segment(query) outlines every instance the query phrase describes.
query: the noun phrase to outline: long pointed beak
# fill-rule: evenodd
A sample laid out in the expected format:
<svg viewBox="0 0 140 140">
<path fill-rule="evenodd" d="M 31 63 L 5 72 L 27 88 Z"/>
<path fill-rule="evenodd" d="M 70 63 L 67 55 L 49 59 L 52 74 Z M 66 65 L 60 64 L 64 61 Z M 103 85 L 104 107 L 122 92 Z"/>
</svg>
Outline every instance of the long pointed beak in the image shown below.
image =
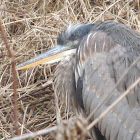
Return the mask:
<svg viewBox="0 0 140 140">
<path fill-rule="evenodd" d="M 67 56 L 75 53 L 76 51 L 76 49 L 74 49 L 70 46 L 62 46 L 58 45 L 53 48 L 39 55 L 24 62 L 16 66 L 16 70 L 20 70 L 32 67 L 32 66 L 36 66 L 40 64 L 48 63 L 52 63 L 60 61 L 62 59 Z"/>
</svg>

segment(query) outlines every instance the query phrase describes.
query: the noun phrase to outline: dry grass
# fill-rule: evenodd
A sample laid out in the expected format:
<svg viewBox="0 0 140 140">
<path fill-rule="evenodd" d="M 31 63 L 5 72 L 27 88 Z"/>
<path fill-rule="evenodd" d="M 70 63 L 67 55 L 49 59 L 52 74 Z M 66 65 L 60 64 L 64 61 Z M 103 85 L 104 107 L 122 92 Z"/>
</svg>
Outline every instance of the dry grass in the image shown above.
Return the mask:
<svg viewBox="0 0 140 140">
<path fill-rule="evenodd" d="M 10 47 L 15 57 L 18 64 L 54 46 L 56 42 L 57 37 L 61 30 L 65 29 L 69 23 L 77 23 L 81 22 L 88 23 L 93 23 L 106 20 L 113 20 L 118 21 L 127 25 L 140 32 L 140 7 L 139 0 L 111 0 L 113 1 L 105 0 L 47 0 L 2 0 L 0 3 L 0 17 L 8 38 Z M 18 117 L 19 123 L 20 134 L 39 130 L 48 127 L 56 125 L 56 115 L 53 90 L 52 83 L 53 73 L 55 66 L 50 66 L 42 65 L 37 67 L 17 72 L 18 78 L 18 88 L 17 88 L 19 99 L 18 98 L 19 119 Z M 14 118 L 13 109 L 13 93 L 12 86 L 11 61 L 7 55 L 7 50 L 5 49 L 5 45 L 1 39 L 0 42 L 0 108 L 0 139 L 4 140 L 13 137 L 15 132 L 13 123 Z M 37 137 L 34 139 L 53 139 L 53 136 L 49 134 Z M 66 114 L 64 112 L 64 108 L 61 108 L 62 116 L 64 118 L 66 118 Z"/>
</svg>

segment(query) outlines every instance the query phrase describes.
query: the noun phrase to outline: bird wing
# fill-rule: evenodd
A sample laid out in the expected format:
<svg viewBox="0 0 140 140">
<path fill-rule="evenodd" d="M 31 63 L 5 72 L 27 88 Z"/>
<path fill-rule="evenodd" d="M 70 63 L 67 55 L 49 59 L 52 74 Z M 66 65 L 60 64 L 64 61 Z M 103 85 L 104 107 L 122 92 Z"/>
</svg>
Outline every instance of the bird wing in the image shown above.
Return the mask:
<svg viewBox="0 0 140 140">
<path fill-rule="evenodd" d="M 66 107 L 66 112 L 67 112 L 72 108 L 73 111 L 77 114 L 82 113 L 83 115 L 83 112 L 78 103 L 76 99 L 76 92 L 75 81 L 74 77 L 73 66 L 75 62 L 74 56 L 70 56 L 72 57 L 68 57 L 67 60 L 63 61 L 62 60 L 56 68 L 56 70 L 54 74 L 55 76 L 54 82 L 55 88 L 55 92 L 60 99 L 61 99 L 61 103 L 65 103 Z"/>
<path fill-rule="evenodd" d="M 78 96 L 81 94 L 82 98 L 82 104 L 84 110 L 88 115 L 103 101 L 104 97 L 108 95 L 112 88 L 124 73 L 138 56 L 135 51 L 131 50 L 132 47 L 126 46 L 121 43 L 120 44 L 112 38 L 112 36 L 101 30 L 92 32 L 86 37 L 82 40 L 76 54 L 75 76 L 76 84 L 76 88 L 79 87 L 78 83 L 79 77 L 83 82 L 80 86 L 80 91 L 82 91 Z M 96 126 L 102 134 L 108 140 L 136 140 L 140 139 L 140 84 L 136 88 L 119 103 L 101 120 L 100 120 Z M 131 69 L 118 86 L 113 92 L 113 94 L 110 99 L 106 103 L 105 101 L 94 115 L 91 120 L 92 122 L 96 118 L 111 104 L 126 90 L 127 90 L 130 85 L 140 76 L 140 61 L 136 66 Z M 125 43 L 130 40 L 124 40 Z M 82 84 L 82 90 L 81 89 Z"/>
</svg>

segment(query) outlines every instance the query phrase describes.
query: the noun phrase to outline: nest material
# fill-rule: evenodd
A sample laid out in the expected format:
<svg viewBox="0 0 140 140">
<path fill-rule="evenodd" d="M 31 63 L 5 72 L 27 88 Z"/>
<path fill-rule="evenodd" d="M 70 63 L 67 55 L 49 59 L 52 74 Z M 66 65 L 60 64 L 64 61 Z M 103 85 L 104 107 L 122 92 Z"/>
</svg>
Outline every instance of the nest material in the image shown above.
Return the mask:
<svg viewBox="0 0 140 140">
<path fill-rule="evenodd" d="M 57 135 L 56 136 L 56 140 L 84 140 L 85 138 L 88 134 L 87 126 L 87 122 L 84 118 L 80 117 L 72 117 L 74 118 L 70 118 L 69 121 L 66 121 L 66 120 L 59 124 L 58 127 L 57 132 L 56 130 Z"/>
<path fill-rule="evenodd" d="M 140 7 L 139 0 L 111 0 L 113 1 L 105 0 L 93 0 L 95 1 L 89 0 L 47 0 L 4 0 L 0 2 L 0 18 L 1 20 L 8 39 L 10 48 L 14 55 L 18 64 L 26 60 L 47 50 L 52 47 L 56 44 L 56 40 L 59 33 L 66 28 L 69 23 L 93 23 L 102 21 L 107 20 L 113 20 L 118 21 L 127 25 L 140 32 Z M 18 80 L 18 87 L 17 89 L 19 98 L 18 101 L 19 118 L 18 116 L 20 133 L 23 134 L 32 131 L 36 131 L 48 127 L 52 126 L 56 124 L 56 110 L 54 100 L 54 94 L 52 86 L 52 81 L 53 73 L 55 66 L 40 65 L 40 66 L 17 72 Z M 7 139 L 14 136 L 14 127 L 13 102 L 13 98 L 12 81 L 13 83 L 11 68 L 11 61 L 7 55 L 7 51 L 4 44 L 2 40 L 0 40 L 0 96 L 1 100 L 0 103 L 0 139 Z M 39 136 L 38 139 L 54 139 L 54 137 L 50 134 L 47 135 Z M 65 113 L 65 106 L 60 108 L 62 118 L 64 119 L 68 116 Z"/>
</svg>

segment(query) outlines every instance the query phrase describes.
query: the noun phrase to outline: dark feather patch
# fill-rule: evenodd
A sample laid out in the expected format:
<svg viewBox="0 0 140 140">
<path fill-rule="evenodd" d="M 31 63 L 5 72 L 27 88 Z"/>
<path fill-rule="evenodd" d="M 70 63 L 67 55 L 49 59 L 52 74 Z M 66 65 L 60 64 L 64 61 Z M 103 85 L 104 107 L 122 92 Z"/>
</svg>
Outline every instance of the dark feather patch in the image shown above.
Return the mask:
<svg viewBox="0 0 140 140">
<path fill-rule="evenodd" d="M 97 140 L 106 140 L 106 139 L 101 133 L 97 127 L 94 127 L 94 129 L 96 136 Z"/>
<path fill-rule="evenodd" d="M 79 77 L 77 83 L 76 94 L 76 98 L 81 108 L 84 109 L 83 101 L 82 94 L 83 86 L 83 82 L 81 78 L 82 77 Z"/>
<path fill-rule="evenodd" d="M 76 40 L 81 39 L 87 35 L 90 31 L 94 25 L 95 24 L 81 24 L 77 25 L 72 25 L 71 29 L 69 31 L 67 30 L 61 33 L 58 38 L 57 40 L 57 44 L 62 45 L 67 44 L 68 42 Z"/>
</svg>

